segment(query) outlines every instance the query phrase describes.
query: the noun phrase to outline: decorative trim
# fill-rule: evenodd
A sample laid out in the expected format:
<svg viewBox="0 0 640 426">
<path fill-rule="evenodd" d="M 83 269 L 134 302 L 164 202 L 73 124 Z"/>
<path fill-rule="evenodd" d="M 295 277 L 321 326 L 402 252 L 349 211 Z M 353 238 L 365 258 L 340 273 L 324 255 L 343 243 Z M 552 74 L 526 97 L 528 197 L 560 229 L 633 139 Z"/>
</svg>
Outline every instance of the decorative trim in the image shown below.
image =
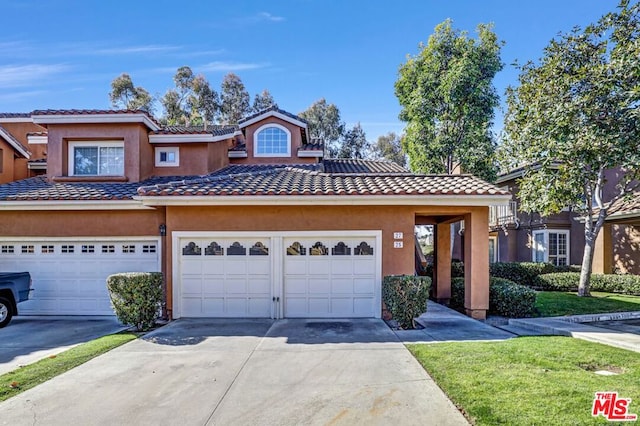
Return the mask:
<svg viewBox="0 0 640 426">
<path fill-rule="evenodd" d="M 0 137 L 1 137 L 7 141 L 7 143 L 26 158 L 29 159 L 30 157 L 30 153 L 23 148 L 19 143 L 15 143 L 17 142 L 15 138 L 3 128 L 0 127 Z"/>
<path fill-rule="evenodd" d="M 28 140 L 28 144 L 47 144 L 48 142 L 48 136 L 46 135 L 28 135 L 27 138 Z"/>
<path fill-rule="evenodd" d="M 248 156 L 246 149 L 245 151 L 228 151 L 228 158 L 247 158 Z"/>
<path fill-rule="evenodd" d="M 317 158 L 321 158 L 325 155 L 322 151 L 318 150 L 299 150 L 297 154 L 298 158 L 311 158 L 309 157 Z"/>
<path fill-rule="evenodd" d="M 295 119 L 289 116 L 276 111 L 271 110 L 264 113 L 258 116 L 244 122 L 239 125 L 240 129 L 244 128 L 263 120 L 270 117 L 275 117 L 295 125 L 302 128 L 307 129 L 307 124 L 301 121 Z"/>
<path fill-rule="evenodd" d="M 33 170 L 46 170 L 47 168 L 47 164 L 46 162 L 42 162 L 34 163 L 29 162 L 28 165 L 28 169 Z"/>
<path fill-rule="evenodd" d="M 30 117 L 0 117 L 0 123 L 32 123 L 34 122 L 32 118 Z"/>
</svg>

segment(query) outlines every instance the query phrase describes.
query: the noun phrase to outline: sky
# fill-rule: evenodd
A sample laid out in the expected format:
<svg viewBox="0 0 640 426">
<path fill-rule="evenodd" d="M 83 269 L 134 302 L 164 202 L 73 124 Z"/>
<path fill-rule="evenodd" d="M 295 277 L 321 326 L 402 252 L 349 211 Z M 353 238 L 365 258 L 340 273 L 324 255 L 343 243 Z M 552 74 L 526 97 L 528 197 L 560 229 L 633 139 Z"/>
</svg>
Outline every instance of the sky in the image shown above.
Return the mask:
<svg viewBox="0 0 640 426">
<path fill-rule="evenodd" d="M 136 86 L 141 86 L 158 98 L 174 86 L 172 78 L 178 67 L 187 65 L 197 74 L 203 74 L 218 92 L 224 74 L 232 72 L 239 76 L 252 96 L 268 88 L 280 108 L 295 114 L 302 112 L 321 97 L 336 105 L 348 127 L 360 122 L 370 141 L 390 131 L 401 133 L 405 125 L 397 118 L 401 107 L 393 93 L 400 65 L 419 52 L 419 42 L 426 43 L 435 26 L 450 17 L 454 27 L 474 35 L 478 23 L 493 23 L 495 33 L 505 43 L 500 54 L 505 67 L 496 77 L 494 83 L 503 101 L 506 87 L 517 84 L 518 73 L 512 63 L 540 59 L 545 46 L 560 33 L 594 22 L 605 13 L 615 10 L 618 2 L 613 0 L 399 0 L 393 1 L 363 0 L 255 0 L 251 1 L 83 0 L 3 0 L 0 33 L 0 112 L 29 112 L 36 109 L 111 109 L 108 95 L 111 81 L 122 73 L 128 73 Z M 494 128 L 498 132 L 504 115 L 498 108 Z M 161 115 L 159 104 L 155 115 Z"/>
</svg>

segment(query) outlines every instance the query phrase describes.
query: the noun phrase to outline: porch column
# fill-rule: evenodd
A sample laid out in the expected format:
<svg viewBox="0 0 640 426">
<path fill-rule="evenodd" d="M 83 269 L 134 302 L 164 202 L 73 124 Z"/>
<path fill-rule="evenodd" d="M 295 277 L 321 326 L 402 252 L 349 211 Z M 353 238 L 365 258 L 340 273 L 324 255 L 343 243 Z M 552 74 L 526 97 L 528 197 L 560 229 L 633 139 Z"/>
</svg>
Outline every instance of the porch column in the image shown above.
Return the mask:
<svg viewBox="0 0 640 426">
<path fill-rule="evenodd" d="M 471 317 L 477 319 L 485 319 L 489 304 L 489 264 L 488 241 L 489 237 L 488 214 L 488 207 L 474 208 L 470 214 L 465 215 L 465 233 L 464 231 L 465 242 L 464 246 L 465 254 L 464 270 L 465 274 L 465 306 L 466 314 Z"/>
<path fill-rule="evenodd" d="M 613 254 L 612 237 L 612 225 L 609 223 L 604 223 L 599 233 L 594 245 L 594 252 L 592 273 L 607 274 L 612 273 Z"/>
<path fill-rule="evenodd" d="M 444 223 L 435 225 L 436 248 L 435 251 L 435 263 L 433 271 L 433 284 L 435 289 L 434 294 L 437 302 L 448 305 L 451 297 L 451 237 L 450 233 L 451 223 Z"/>
</svg>

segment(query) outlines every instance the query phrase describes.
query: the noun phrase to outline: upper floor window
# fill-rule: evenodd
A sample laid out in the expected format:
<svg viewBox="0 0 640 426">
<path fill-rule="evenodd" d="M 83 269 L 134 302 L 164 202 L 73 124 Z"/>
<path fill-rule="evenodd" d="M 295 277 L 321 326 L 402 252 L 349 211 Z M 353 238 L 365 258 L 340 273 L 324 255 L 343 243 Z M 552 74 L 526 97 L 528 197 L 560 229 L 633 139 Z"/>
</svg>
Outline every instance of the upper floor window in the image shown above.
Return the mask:
<svg viewBox="0 0 640 426">
<path fill-rule="evenodd" d="M 156 147 L 155 150 L 155 167 L 175 167 L 179 166 L 179 147 Z"/>
<path fill-rule="evenodd" d="M 83 141 L 81 142 L 69 142 L 69 176 L 124 176 L 124 141 Z"/>
<path fill-rule="evenodd" d="M 257 129 L 254 135 L 254 157 L 291 157 L 291 133 L 286 127 L 276 124 L 266 124 Z"/>
</svg>

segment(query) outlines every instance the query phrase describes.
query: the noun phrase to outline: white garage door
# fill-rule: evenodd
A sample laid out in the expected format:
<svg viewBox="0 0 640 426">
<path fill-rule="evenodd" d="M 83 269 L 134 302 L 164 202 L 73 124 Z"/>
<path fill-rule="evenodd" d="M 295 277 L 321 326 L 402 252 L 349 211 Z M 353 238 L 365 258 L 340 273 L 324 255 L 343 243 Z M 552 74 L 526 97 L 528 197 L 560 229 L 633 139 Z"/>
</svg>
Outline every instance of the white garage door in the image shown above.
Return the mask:
<svg viewBox="0 0 640 426">
<path fill-rule="evenodd" d="M 181 317 L 270 317 L 272 302 L 270 238 L 209 238 L 207 239 L 180 239 L 181 298 Z"/>
<path fill-rule="evenodd" d="M 20 315 L 113 315 L 106 284 L 106 278 L 111 274 L 121 272 L 154 272 L 160 270 L 160 253 L 158 240 L 128 240 L 58 241 L 0 241 L 0 271 L 27 271 L 31 273 L 34 291 L 31 293 L 30 300 L 19 305 Z"/>
<path fill-rule="evenodd" d="M 174 267 L 173 304 L 173 318 L 185 317 L 342 318 L 381 317 L 381 274 L 380 231 L 361 231 L 293 232 L 284 233 L 272 232 L 250 233 L 194 232 L 173 232 Z"/>
<path fill-rule="evenodd" d="M 378 296 L 379 288 L 376 284 L 377 276 L 376 258 L 374 254 L 376 243 L 375 238 L 315 238 L 286 238 L 284 244 L 286 251 L 284 266 L 284 313 L 286 317 L 334 318 L 339 317 L 375 317 L 381 308 Z"/>
</svg>

